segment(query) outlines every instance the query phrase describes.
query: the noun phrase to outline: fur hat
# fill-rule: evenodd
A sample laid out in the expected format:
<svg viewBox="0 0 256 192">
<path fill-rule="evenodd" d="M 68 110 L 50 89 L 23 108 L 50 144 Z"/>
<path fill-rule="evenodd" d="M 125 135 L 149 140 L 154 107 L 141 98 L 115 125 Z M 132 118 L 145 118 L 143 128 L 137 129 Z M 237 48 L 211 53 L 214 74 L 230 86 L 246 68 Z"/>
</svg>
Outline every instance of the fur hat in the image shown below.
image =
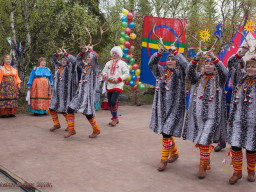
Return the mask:
<svg viewBox="0 0 256 192">
<path fill-rule="evenodd" d="M 123 55 L 123 52 L 120 46 L 116 46 L 112 48 L 110 52 L 110 53 L 112 57 L 114 52 L 118 54 L 121 59 Z"/>
</svg>

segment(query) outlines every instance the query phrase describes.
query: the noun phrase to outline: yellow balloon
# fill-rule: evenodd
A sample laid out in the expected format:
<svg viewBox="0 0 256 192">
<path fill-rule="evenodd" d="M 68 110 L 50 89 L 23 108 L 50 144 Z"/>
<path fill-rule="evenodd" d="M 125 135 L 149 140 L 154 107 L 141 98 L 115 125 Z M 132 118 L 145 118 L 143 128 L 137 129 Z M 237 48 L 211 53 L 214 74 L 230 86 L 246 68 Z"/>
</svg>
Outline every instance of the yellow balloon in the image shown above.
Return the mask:
<svg viewBox="0 0 256 192">
<path fill-rule="evenodd" d="M 130 81 L 131 79 L 131 75 L 129 75 L 129 76 L 126 80 Z"/>
<path fill-rule="evenodd" d="M 131 33 L 130 36 L 130 37 L 132 40 L 136 39 L 136 34 L 135 33 Z"/>
<path fill-rule="evenodd" d="M 142 84 L 142 82 L 138 82 L 138 84 Z"/>
<path fill-rule="evenodd" d="M 142 70 L 138 69 L 135 71 L 135 75 L 140 75 L 141 71 Z"/>
<path fill-rule="evenodd" d="M 123 50 L 125 47 L 123 44 L 119 46 L 121 47 L 120 48 Z"/>
<path fill-rule="evenodd" d="M 128 12 L 128 10 L 124 9 L 122 11 L 123 15 L 127 16 Z"/>
<path fill-rule="evenodd" d="M 137 84 L 137 85 L 141 83 L 138 81 L 136 81 L 135 84 Z"/>
<path fill-rule="evenodd" d="M 132 65 L 127 66 L 129 67 L 129 71 L 132 70 Z"/>
</svg>

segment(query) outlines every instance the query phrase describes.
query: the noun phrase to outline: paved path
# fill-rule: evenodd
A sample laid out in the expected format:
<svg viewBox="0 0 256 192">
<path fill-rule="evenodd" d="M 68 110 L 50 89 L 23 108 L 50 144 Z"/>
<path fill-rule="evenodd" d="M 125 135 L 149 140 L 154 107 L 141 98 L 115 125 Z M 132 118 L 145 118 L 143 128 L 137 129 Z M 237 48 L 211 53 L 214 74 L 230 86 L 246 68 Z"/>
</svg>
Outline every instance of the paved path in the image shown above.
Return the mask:
<svg viewBox="0 0 256 192">
<path fill-rule="evenodd" d="M 108 111 L 103 110 L 97 112 L 97 120 L 102 132 L 97 138 L 93 139 L 87 138 L 91 132 L 91 128 L 88 122 L 84 116 L 80 114 L 76 115 L 75 125 L 77 134 L 67 139 L 63 138 L 66 123 L 62 115 L 58 115 L 62 125 L 62 129 L 50 133 L 49 128 L 53 125 L 49 115 L 37 117 L 31 114 L 19 114 L 16 118 L 6 119 L 0 119 L 0 147 L 1 151 L 0 164 L 30 183 L 39 184 L 49 183 L 53 187 L 37 187 L 44 192 L 161 192 L 175 192 L 179 191 L 200 192 L 242 192 L 240 191 L 252 192 L 256 192 L 256 183 L 249 183 L 246 179 L 246 166 L 244 162 L 244 176 L 236 185 L 232 186 L 228 184 L 228 180 L 232 173 L 232 167 L 229 165 L 230 159 L 227 159 L 227 165 L 223 166 L 221 164 L 222 160 L 226 157 L 228 149 L 218 153 L 211 153 L 211 163 L 212 169 L 208 172 L 207 177 L 203 180 L 198 180 L 196 174 L 198 169 L 199 159 L 199 151 L 192 142 L 179 139 L 175 139 L 181 157 L 174 163 L 168 165 L 167 169 L 163 172 L 158 172 L 156 169 L 160 160 L 161 150 L 161 136 L 153 133 L 148 127 L 151 110 L 151 106 L 121 106 L 119 111 L 122 115 L 120 118 L 120 124 L 116 127 L 112 127 L 106 126 L 110 119 L 110 115 Z"/>
</svg>

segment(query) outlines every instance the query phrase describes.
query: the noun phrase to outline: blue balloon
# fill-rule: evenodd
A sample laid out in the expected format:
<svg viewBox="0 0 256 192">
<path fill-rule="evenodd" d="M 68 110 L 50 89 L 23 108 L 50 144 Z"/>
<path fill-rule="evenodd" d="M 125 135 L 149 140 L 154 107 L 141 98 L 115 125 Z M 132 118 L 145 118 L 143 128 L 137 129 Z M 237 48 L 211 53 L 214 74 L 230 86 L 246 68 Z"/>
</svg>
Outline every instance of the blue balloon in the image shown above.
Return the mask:
<svg viewBox="0 0 256 192">
<path fill-rule="evenodd" d="M 135 75 L 135 70 L 133 68 L 131 71 L 130 69 L 130 74 Z"/>
<path fill-rule="evenodd" d="M 123 49 L 123 52 L 126 53 L 130 50 L 126 47 L 126 48 Z"/>
<path fill-rule="evenodd" d="M 135 84 L 135 81 L 131 80 L 129 83 L 129 84 L 132 88 Z"/>
<path fill-rule="evenodd" d="M 127 16 L 123 16 L 121 19 L 122 22 L 127 22 L 128 20 Z"/>
<path fill-rule="evenodd" d="M 125 58 L 127 54 L 125 53 L 123 53 L 123 58 Z"/>
<path fill-rule="evenodd" d="M 135 27 L 135 23 L 134 22 L 130 22 L 132 23 L 129 23 L 128 27 L 130 28 L 134 28 Z"/>
<path fill-rule="evenodd" d="M 137 76 L 136 75 L 132 75 L 132 78 L 131 79 L 135 81 L 137 78 Z"/>
</svg>

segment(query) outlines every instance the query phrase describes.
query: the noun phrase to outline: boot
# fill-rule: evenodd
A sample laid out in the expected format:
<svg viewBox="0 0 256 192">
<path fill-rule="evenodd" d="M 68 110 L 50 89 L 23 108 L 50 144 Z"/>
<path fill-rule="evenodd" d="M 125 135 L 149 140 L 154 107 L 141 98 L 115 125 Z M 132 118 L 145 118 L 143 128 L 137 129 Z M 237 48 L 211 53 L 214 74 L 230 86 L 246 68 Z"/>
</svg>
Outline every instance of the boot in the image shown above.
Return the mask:
<svg viewBox="0 0 256 192">
<path fill-rule="evenodd" d="M 52 132 L 56 130 L 56 129 L 60 129 L 62 127 L 59 125 L 55 125 L 49 130 Z"/>
<path fill-rule="evenodd" d="M 215 152 L 219 152 L 220 151 L 226 147 L 226 143 L 224 142 L 225 143 L 222 142 L 218 143 L 218 144 L 214 149 Z"/>
<path fill-rule="evenodd" d="M 206 176 L 206 167 L 204 166 L 199 166 L 198 177 L 200 179 L 204 179 Z"/>
<path fill-rule="evenodd" d="M 248 172 L 248 175 L 247 180 L 250 182 L 255 182 L 255 172 Z"/>
<path fill-rule="evenodd" d="M 64 136 L 64 138 L 69 138 L 71 136 L 76 134 L 76 131 L 74 130 L 69 130 Z"/>
<path fill-rule="evenodd" d="M 240 173 L 234 172 L 232 176 L 229 180 L 229 182 L 231 185 L 235 184 L 238 180 L 242 178 L 242 173 Z"/>
<path fill-rule="evenodd" d="M 90 136 L 89 134 L 89 138 L 94 138 L 101 133 L 99 132 L 101 131 L 93 131 L 93 132 Z"/>
<path fill-rule="evenodd" d="M 176 161 L 179 157 L 178 153 L 177 155 L 171 155 L 168 160 L 168 163 L 172 163 Z"/>
<path fill-rule="evenodd" d="M 113 127 L 117 125 L 119 122 L 119 120 L 117 119 L 112 119 L 112 121 L 108 124 Z"/>
<path fill-rule="evenodd" d="M 167 161 L 166 160 L 162 160 L 162 158 L 158 166 L 158 171 L 164 171 L 167 165 Z"/>
</svg>

